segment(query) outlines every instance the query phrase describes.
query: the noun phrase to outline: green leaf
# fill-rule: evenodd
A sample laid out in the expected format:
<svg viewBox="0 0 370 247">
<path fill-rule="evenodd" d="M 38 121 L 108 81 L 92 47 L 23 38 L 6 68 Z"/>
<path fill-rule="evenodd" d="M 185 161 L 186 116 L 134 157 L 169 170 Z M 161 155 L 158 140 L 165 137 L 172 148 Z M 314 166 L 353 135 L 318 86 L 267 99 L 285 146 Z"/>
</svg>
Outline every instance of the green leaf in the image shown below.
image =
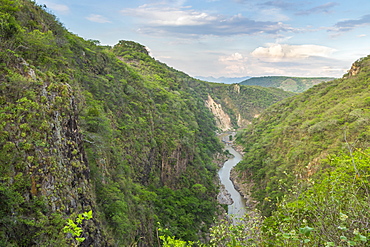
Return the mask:
<svg viewBox="0 0 370 247">
<path fill-rule="evenodd" d="M 338 226 L 338 229 L 346 231 L 347 230 L 349 230 L 344 226 Z"/>
<path fill-rule="evenodd" d="M 83 237 L 79 238 L 76 238 L 77 241 L 81 243 L 82 242 L 86 239 Z"/>
<path fill-rule="evenodd" d="M 283 233 L 283 235 L 282 236 L 287 239 L 288 239 L 292 236 L 288 233 Z"/>
<path fill-rule="evenodd" d="M 367 242 L 367 237 L 360 234 L 358 236 L 360 241 Z"/>
<path fill-rule="evenodd" d="M 87 220 L 92 218 L 92 210 L 88 211 L 90 212 L 86 212 L 82 213 L 82 216 L 85 217 L 83 218 Z"/>
<path fill-rule="evenodd" d="M 355 246 L 357 243 L 354 241 L 349 240 L 348 242 L 349 246 Z"/>
<path fill-rule="evenodd" d="M 334 246 L 335 246 L 335 243 L 333 242 L 326 242 L 326 243 L 325 247 Z"/>
<path fill-rule="evenodd" d="M 347 241 L 347 237 L 343 236 L 340 236 L 340 239 L 343 241 Z"/>
<path fill-rule="evenodd" d="M 315 229 L 307 226 L 303 227 L 305 228 L 300 228 L 300 233 L 304 234 L 305 236 L 309 236 L 310 232 L 314 230 Z"/>
</svg>

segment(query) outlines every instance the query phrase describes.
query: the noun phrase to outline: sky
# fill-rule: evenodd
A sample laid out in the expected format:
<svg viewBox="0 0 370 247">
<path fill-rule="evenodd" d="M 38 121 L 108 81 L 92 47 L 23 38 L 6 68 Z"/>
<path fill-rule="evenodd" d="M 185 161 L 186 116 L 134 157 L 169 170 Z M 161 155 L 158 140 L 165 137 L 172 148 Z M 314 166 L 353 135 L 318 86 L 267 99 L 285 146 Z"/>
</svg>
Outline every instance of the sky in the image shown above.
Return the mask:
<svg viewBox="0 0 370 247">
<path fill-rule="evenodd" d="M 370 54 L 370 0 L 212 0 L 53 0 L 35 0 L 38 4 L 47 6 L 49 12 L 53 13 L 68 30 L 86 39 L 99 40 L 101 44 L 114 46 L 120 40 L 129 40 L 137 42 L 147 47 L 152 57 L 194 77 L 201 76 L 225 77 L 268 76 L 274 75 L 308 77 L 326 76 L 331 77 L 341 77 L 347 72 L 354 61 Z"/>
</svg>

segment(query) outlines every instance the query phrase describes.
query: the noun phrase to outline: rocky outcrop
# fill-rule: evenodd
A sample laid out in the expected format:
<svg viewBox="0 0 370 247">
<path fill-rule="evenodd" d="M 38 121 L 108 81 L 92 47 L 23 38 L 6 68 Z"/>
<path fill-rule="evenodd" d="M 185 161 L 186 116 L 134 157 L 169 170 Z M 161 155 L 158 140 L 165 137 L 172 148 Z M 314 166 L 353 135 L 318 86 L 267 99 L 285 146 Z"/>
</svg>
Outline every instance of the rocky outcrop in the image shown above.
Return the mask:
<svg viewBox="0 0 370 247">
<path fill-rule="evenodd" d="M 232 128 L 232 125 L 231 120 L 229 115 L 225 113 L 221 105 L 221 104 L 216 103 L 213 98 L 209 95 L 208 94 L 208 98 L 205 103 L 206 105 L 210 110 L 213 114 L 215 118 L 216 122 L 216 126 L 223 131 L 226 131 Z"/>
<path fill-rule="evenodd" d="M 229 205 L 233 204 L 234 202 L 232 198 L 231 197 L 230 193 L 226 190 L 224 185 L 221 184 L 220 187 L 220 191 L 218 195 L 217 196 L 217 200 L 220 204 Z"/>
<path fill-rule="evenodd" d="M 249 125 L 250 123 L 251 125 L 251 121 L 248 120 L 243 118 L 239 112 L 238 116 L 237 123 L 239 127 L 245 127 Z"/>
<path fill-rule="evenodd" d="M 20 85 L 24 84 L 27 90 L 21 87 L 8 87 L 4 89 L 3 99 L 7 102 L 4 107 L 9 113 L 4 121 L 5 125 L 1 133 L 9 133 L 8 143 L 12 148 L 8 152 L 12 159 L 5 159 L 3 166 L 10 167 L 5 175 L 15 178 L 9 181 L 9 189 L 17 188 L 22 194 L 24 201 L 32 206 L 32 202 L 39 201 L 36 207 L 46 209 L 34 216 L 35 210 L 23 209 L 25 213 L 22 217 L 35 221 L 41 221 L 33 224 L 41 224 L 47 222 L 57 231 L 61 230 L 60 221 L 67 222 L 68 218 L 74 219 L 77 215 L 91 210 L 94 218 L 81 224 L 82 236 L 86 239 L 80 246 L 106 246 L 106 240 L 101 229 L 101 224 L 97 218 L 97 209 L 95 195 L 92 182 L 90 180 L 90 171 L 83 146 L 82 136 L 78 124 L 78 117 L 77 104 L 73 90 L 67 83 L 59 82 L 49 82 L 50 78 L 43 79 L 30 72 L 24 74 L 24 79 L 19 81 Z M 36 230 L 29 226 L 28 232 L 23 234 L 31 234 Z M 21 223 L 13 227 L 18 231 L 21 227 Z M 69 238 L 71 245 L 76 240 Z M 14 214 L 19 215 L 24 212 L 14 212 Z M 17 109 L 17 111 L 8 111 L 11 109 Z"/>
<path fill-rule="evenodd" d="M 78 119 L 77 104 L 71 88 L 67 83 L 54 84 L 52 83 L 47 86 L 45 85 L 42 93 L 45 100 L 45 107 L 48 111 L 50 117 L 49 122 L 50 127 L 47 131 L 48 139 L 47 147 L 39 153 L 43 156 L 38 159 L 46 161 L 38 164 L 38 170 L 31 170 L 37 190 L 30 189 L 33 196 L 41 196 L 47 199 L 51 213 L 59 212 L 73 218 L 75 215 L 92 210 L 94 214 L 93 219 L 82 226 L 83 230 L 83 235 L 86 239 L 80 246 L 106 246 L 105 240 L 101 231 L 101 224 L 94 215 L 97 211 L 95 195 L 90 178 L 90 171 L 83 145 L 83 141 L 78 124 Z"/>
<path fill-rule="evenodd" d="M 352 68 L 348 71 L 349 75 L 350 76 L 354 76 L 358 74 L 360 72 L 361 68 L 362 67 L 358 66 L 355 62 L 351 67 Z"/>
<path fill-rule="evenodd" d="M 161 167 L 161 179 L 162 183 L 171 188 L 177 189 L 175 185 L 179 178 L 186 169 L 188 164 L 193 160 L 193 156 L 189 150 L 185 150 L 182 145 L 178 145 L 177 147 L 170 155 L 166 152 L 162 154 Z"/>
<path fill-rule="evenodd" d="M 361 68 L 361 62 L 362 62 L 364 58 L 362 58 L 358 60 L 353 63 L 350 69 L 349 71 L 348 69 L 348 73 L 346 73 L 343 77 L 343 79 L 348 79 L 350 77 L 356 76 L 359 72 L 360 74 Z"/>
<path fill-rule="evenodd" d="M 238 174 L 236 170 L 232 169 L 231 171 L 230 178 L 234 185 L 234 187 L 241 195 L 246 201 L 246 206 L 250 209 L 254 209 L 256 205 L 257 202 L 251 197 L 251 189 L 253 185 L 253 182 L 248 179 L 244 174 Z"/>
<path fill-rule="evenodd" d="M 238 84 L 234 84 L 233 89 L 234 89 L 234 93 L 235 92 L 238 94 L 240 94 L 240 85 Z"/>
</svg>

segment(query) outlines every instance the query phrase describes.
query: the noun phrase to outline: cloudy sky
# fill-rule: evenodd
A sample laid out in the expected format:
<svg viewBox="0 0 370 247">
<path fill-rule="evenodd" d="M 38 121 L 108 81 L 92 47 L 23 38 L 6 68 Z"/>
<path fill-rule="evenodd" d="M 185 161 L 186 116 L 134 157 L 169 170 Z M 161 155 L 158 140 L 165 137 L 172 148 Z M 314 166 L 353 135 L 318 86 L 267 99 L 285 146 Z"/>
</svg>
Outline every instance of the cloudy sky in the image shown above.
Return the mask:
<svg viewBox="0 0 370 247">
<path fill-rule="evenodd" d="M 370 54 L 370 0 L 205 0 L 78 0 L 35 0 L 39 4 L 45 4 L 51 13 L 55 14 L 68 30 L 84 38 L 97 40 L 106 45 L 114 45 L 120 40 L 132 40 L 147 46 L 154 58 L 192 76 L 236 77 L 274 75 L 299 76 L 318 76 L 341 77 L 350 67 L 353 62 L 359 58 Z"/>
</svg>

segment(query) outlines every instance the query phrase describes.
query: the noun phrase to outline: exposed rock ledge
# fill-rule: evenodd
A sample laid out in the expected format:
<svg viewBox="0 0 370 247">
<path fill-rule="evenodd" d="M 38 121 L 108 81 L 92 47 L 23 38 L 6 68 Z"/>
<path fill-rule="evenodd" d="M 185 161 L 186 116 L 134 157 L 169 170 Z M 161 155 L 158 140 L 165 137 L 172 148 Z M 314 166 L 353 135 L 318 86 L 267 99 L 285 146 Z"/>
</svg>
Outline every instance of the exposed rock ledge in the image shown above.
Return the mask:
<svg viewBox="0 0 370 247">
<path fill-rule="evenodd" d="M 233 204 L 234 201 L 233 200 L 231 197 L 230 193 L 226 190 L 224 185 L 222 184 L 220 184 L 220 191 L 218 195 L 217 196 L 217 201 L 221 204 L 229 205 Z"/>
<path fill-rule="evenodd" d="M 253 185 L 252 181 L 248 181 L 247 178 L 246 178 L 242 176 L 241 178 L 234 168 L 231 170 L 230 179 L 234 185 L 234 187 L 241 195 L 246 201 L 246 206 L 250 209 L 254 209 L 257 204 L 257 203 L 251 196 L 251 189 Z"/>
<path fill-rule="evenodd" d="M 213 114 L 216 121 L 216 126 L 222 130 L 222 131 L 226 131 L 232 128 L 231 119 L 229 115 L 225 113 L 223 109 L 221 104 L 216 103 L 213 98 L 209 95 L 208 94 L 208 98 L 205 102 L 205 104 Z"/>
</svg>

